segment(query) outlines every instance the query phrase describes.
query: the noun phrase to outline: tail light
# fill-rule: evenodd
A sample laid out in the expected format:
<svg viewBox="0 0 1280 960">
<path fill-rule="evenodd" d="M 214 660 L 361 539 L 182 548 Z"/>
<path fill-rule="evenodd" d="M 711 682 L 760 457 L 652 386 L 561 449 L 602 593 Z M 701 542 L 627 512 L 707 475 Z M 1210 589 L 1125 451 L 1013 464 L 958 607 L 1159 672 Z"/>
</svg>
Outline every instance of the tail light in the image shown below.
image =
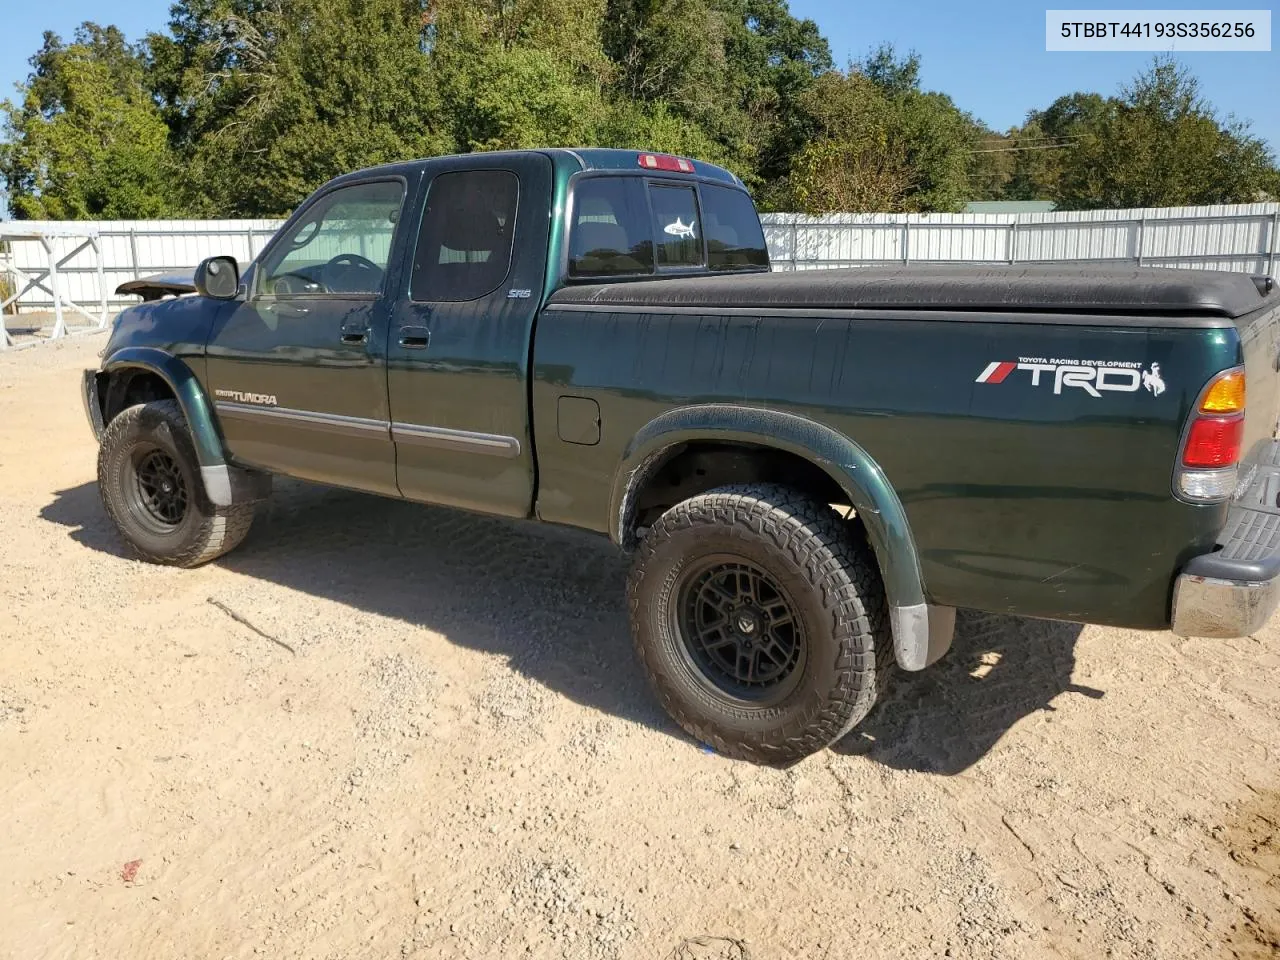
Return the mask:
<svg viewBox="0 0 1280 960">
<path fill-rule="evenodd" d="M 1202 392 L 1185 432 L 1180 453 L 1177 480 L 1177 491 L 1183 499 L 1198 502 L 1220 501 L 1229 498 L 1235 490 L 1244 430 L 1245 392 L 1245 376 L 1243 368 L 1233 368 L 1215 376 Z"/>
</svg>

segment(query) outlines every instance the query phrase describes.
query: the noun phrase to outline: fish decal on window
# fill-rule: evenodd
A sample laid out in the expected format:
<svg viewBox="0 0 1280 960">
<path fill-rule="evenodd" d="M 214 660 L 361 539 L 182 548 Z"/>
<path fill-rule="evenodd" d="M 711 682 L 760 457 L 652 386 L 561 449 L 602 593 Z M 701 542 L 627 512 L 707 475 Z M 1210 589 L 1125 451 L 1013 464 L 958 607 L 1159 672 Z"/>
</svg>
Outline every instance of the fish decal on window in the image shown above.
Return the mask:
<svg viewBox="0 0 1280 960">
<path fill-rule="evenodd" d="M 664 232 L 669 235 L 681 238 L 692 238 L 696 239 L 696 235 L 694 231 L 694 221 L 687 225 L 683 224 L 682 219 L 678 216 L 676 222 L 664 226 Z"/>
</svg>

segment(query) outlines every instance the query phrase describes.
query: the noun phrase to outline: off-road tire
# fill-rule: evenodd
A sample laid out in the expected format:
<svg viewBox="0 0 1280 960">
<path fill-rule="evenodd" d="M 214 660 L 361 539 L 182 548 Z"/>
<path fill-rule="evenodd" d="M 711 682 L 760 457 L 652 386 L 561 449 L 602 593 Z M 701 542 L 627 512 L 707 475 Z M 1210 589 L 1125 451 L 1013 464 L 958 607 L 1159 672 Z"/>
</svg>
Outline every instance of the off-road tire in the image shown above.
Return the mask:
<svg viewBox="0 0 1280 960">
<path fill-rule="evenodd" d="M 634 644 L 651 683 L 666 710 L 688 733 L 725 755 L 760 763 L 783 764 L 800 759 L 839 740 L 869 713 L 893 668 L 894 658 L 883 583 L 874 556 L 860 529 L 843 520 L 828 506 L 780 485 L 738 484 L 720 487 L 671 507 L 651 527 L 641 541 L 627 585 Z M 711 690 L 688 651 L 679 613 L 681 584 L 688 580 L 700 559 L 712 556 L 738 556 L 776 580 L 791 596 L 796 613 L 803 619 L 806 651 L 794 688 L 780 702 L 759 706 Z"/>
<path fill-rule="evenodd" d="M 247 536 L 254 514 L 253 503 L 221 507 L 213 505 L 206 495 L 192 438 L 179 404 L 171 399 L 130 406 L 111 420 L 101 439 L 97 466 L 100 495 L 105 509 L 126 541 L 141 558 L 154 563 L 192 568 L 215 558 L 236 547 Z M 132 487 L 138 485 L 138 456 L 145 451 L 158 451 L 166 454 L 185 486 L 186 504 L 180 520 L 168 526 L 147 515 Z"/>
</svg>

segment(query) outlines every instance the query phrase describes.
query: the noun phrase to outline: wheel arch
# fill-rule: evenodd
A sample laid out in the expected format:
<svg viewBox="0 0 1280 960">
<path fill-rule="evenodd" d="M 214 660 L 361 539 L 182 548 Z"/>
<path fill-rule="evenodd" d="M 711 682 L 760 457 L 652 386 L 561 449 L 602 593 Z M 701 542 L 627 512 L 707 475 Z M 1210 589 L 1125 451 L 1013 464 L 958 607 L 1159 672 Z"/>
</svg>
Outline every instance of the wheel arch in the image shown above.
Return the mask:
<svg viewBox="0 0 1280 960">
<path fill-rule="evenodd" d="M 184 361 L 159 349 L 147 347 L 128 347 L 111 354 L 96 376 L 97 402 L 105 425 L 112 382 L 115 377 L 134 377 L 140 374 L 157 378 L 164 383 L 182 410 L 195 449 L 206 494 L 212 503 L 222 507 L 264 499 L 270 492 L 270 475 L 234 466 L 228 462 L 222 437 L 208 396 L 194 373 Z"/>
<path fill-rule="evenodd" d="M 918 670 L 937 659 L 949 646 L 954 623 L 954 608 L 934 607 L 927 602 L 917 549 L 902 502 L 880 466 L 861 445 L 830 427 L 790 413 L 726 404 L 689 405 L 671 410 L 650 421 L 629 441 L 615 472 L 610 499 L 611 538 L 626 550 L 636 546 L 637 508 L 647 488 L 672 459 L 698 444 L 740 445 L 794 457 L 808 466 L 810 479 L 839 490 L 861 518 L 885 583 L 898 662 L 906 669 Z"/>
<path fill-rule="evenodd" d="M 132 376 L 139 372 L 155 376 L 164 382 L 183 410 L 201 466 L 219 466 L 226 463 L 222 439 L 206 394 L 194 373 L 184 361 L 158 349 L 143 347 L 128 347 L 114 353 L 105 361 L 99 374 L 100 398 L 105 402 L 112 378 L 124 376 Z M 104 421 L 109 422 L 106 406 L 103 407 Z"/>
</svg>

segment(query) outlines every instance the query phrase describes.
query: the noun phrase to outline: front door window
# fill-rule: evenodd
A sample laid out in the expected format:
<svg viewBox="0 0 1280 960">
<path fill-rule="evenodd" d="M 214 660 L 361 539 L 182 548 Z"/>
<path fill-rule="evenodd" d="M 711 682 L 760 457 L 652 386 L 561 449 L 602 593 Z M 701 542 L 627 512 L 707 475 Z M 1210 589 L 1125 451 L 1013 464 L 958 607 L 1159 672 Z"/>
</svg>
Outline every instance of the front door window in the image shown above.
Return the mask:
<svg viewBox="0 0 1280 960">
<path fill-rule="evenodd" d="M 271 249 L 263 265 L 259 293 L 266 296 L 284 297 L 297 296 L 376 296 L 380 293 L 390 254 L 392 236 L 401 211 L 405 187 L 398 181 L 376 181 L 336 189 L 312 204 Z"/>
</svg>

